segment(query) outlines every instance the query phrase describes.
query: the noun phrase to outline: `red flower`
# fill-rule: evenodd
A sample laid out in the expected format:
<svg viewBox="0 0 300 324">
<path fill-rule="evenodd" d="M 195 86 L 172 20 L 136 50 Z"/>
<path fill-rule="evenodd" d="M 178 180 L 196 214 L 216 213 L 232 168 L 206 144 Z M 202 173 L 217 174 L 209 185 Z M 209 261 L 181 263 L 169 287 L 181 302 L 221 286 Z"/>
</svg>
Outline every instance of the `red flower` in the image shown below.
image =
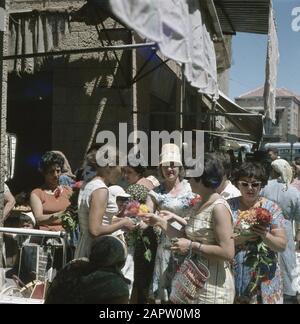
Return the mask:
<svg viewBox="0 0 300 324">
<path fill-rule="evenodd" d="M 260 225 L 268 225 L 270 224 L 272 220 L 272 216 L 270 212 L 267 209 L 259 207 L 260 208 L 254 208 L 256 216 L 257 223 Z"/>
<path fill-rule="evenodd" d="M 201 202 L 202 198 L 200 195 L 196 195 L 190 202 L 190 206 L 192 207 L 196 205 L 197 203 Z"/>
</svg>

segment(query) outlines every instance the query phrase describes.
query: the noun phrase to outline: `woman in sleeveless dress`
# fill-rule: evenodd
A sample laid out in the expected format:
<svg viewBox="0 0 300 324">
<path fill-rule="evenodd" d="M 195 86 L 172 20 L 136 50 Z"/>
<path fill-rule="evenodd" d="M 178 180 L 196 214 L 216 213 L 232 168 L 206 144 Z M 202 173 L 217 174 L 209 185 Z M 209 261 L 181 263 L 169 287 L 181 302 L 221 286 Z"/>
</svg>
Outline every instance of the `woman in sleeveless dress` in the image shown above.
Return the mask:
<svg viewBox="0 0 300 324">
<path fill-rule="evenodd" d="M 105 235 L 109 235 L 122 228 L 132 229 L 136 226 L 130 219 L 126 217 L 120 220 L 119 222 L 112 224 L 110 219 L 107 218 L 106 212 L 109 196 L 107 185 L 116 183 L 121 174 L 121 167 L 113 165 L 115 158 L 112 152 L 110 156 L 112 161 L 108 162 L 107 166 L 99 167 L 96 158 L 99 159 L 99 155 L 97 155 L 97 148 L 87 155 L 87 164 L 93 168 L 97 172 L 95 177 L 85 185 L 84 189 L 80 195 L 79 210 L 80 238 L 75 254 L 75 258 L 88 257 L 90 253 L 91 246 L 95 237 Z"/>
</svg>

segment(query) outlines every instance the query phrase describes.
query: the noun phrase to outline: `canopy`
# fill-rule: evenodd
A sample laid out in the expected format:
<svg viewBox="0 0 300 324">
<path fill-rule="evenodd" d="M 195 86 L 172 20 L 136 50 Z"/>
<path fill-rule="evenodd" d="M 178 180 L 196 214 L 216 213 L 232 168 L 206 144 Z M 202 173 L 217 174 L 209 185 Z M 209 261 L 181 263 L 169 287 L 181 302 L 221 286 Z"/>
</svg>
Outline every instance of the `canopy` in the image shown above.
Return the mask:
<svg viewBox="0 0 300 324">
<path fill-rule="evenodd" d="M 217 67 L 216 60 L 216 56 L 213 42 L 205 24 L 199 0 L 126 0 L 89 0 L 89 3 L 102 7 L 107 11 L 108 3 L 112 13 L 116 16 L 127 26 L 131 28 L 144 38 L 149 39 L 157 43 L 160 50 L 164 56 L 185 65 L 184 74 L 191 85 L 197 88 L 199 92 L 218 97 Z"/>
<path fill-rule="evenodd" d="M 263 134 L 263 115 L 250 113 L 235 103 L 224 94 L 225 93 L 220 92 L 220 96 L 217 102 L 216 108 L 223 114 L 224 112 L 225 117 L 236 127 L 242 132 L 251 136 L 243 138 L 252 140 L 256 142 L 260 142 Z M 242 137 L 240 141 L 243 141 Z"/>
</svg>

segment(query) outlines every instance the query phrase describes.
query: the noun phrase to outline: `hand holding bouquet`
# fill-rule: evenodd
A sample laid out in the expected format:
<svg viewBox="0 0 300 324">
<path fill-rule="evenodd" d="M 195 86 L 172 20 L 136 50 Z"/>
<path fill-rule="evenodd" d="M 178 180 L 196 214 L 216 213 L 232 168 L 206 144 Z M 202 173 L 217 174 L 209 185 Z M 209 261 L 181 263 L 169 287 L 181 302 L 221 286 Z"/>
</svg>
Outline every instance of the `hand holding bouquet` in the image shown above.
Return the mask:
<svg viewBox="0 0 300 324">
<path fill-rule="evenodd" d="M 129 217 L 137 217 L 149 212 L 147 205 L 139 203 L 138 201 L 130 201 L 126 206 L 124 213 L 124 216 Z"/>
<path fill-rule="evenodd" d="M 235 237 L 241 236 L 245 238 L 249 237 L 248 241 L 246 239 L 245 248 L 246 252 L 244 264 L 251 269 L 251 279 L 248 288 L 248 293 L 250 296 L 259 289 L 261 282 L 268 279 L 268 274 L 270 273 L 270 269 L 273 264 L 272 253 L 268 246 L 264 243 L 263 239 L 268 228 L 271 224 L 272 220 L 272 215 L 267 209 L 260 207 L 256 208 L 252 208 L 246 211 L 239 211 L 238 219 L 235 228 Z M 250 239 L 250 237 L 250 236 L 257 235 L 257 240 Z"/>
<path fill-rule="evenodd" d="M 256 207 L 258 208 L 252 208 L 248 210 L 244 211 L 239 211 L 238 219 L 237 220 L 234 231 L 235 234 L 234 237 L 242 236 L 246 237 L 249 236 L 253 236 L 254 232 L 253 229 L 255 226 L 266 227 L 270 225 L 272 220 L 272 216 L 268 210 L 264 208 L 260 207 Z"/>
</svg>

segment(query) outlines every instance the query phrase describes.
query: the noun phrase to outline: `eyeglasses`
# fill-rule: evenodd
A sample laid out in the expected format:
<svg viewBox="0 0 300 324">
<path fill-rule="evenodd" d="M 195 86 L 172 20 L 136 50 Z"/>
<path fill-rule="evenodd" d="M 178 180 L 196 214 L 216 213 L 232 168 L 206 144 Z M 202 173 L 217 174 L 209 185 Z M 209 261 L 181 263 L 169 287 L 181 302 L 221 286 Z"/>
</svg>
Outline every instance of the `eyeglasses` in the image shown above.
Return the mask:
<svg viewBox="0 0 300 324">
<path fill-rule="evenodd" d="M 244 187 L 248 187 L 251 186 L 253 188 L 259 188 L 257 187 L 261 186 L 261 182 L 257 181 L 258 182 L 253 182 L 239 181 L 239 184 Z"/>
</svg>

